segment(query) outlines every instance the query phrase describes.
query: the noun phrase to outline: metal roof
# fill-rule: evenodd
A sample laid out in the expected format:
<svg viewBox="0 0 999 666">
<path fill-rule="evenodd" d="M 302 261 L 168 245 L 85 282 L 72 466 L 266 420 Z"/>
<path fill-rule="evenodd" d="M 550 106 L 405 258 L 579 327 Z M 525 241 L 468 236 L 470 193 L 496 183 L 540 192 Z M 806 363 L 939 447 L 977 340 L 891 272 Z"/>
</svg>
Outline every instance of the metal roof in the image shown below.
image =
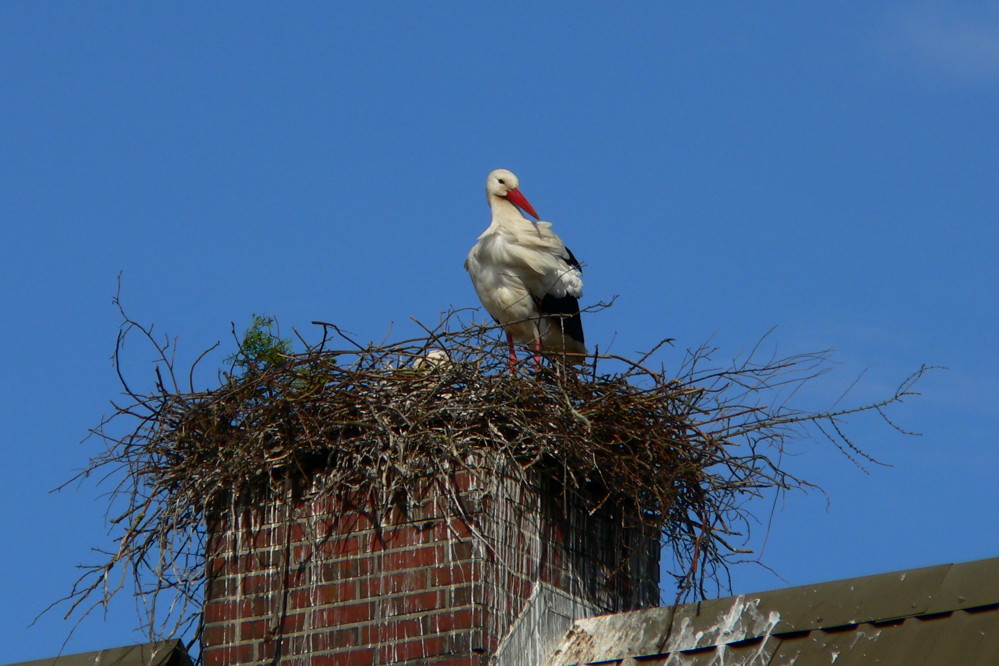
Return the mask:
<svg viewBox="0 0 999 666">
<path fill-rule="evenodd" d="M 179 640 L 171 640 L 62 656 L 7 665 L 10 666 L 191 666 L 192 662 Z"/>
<path fill-rule="evenodd" d="M 956 564 L 950 564 L 745 595 L 672 607 L 656 608 L 578 620 L 550 660 L 549 666 L 570 666 L 599 663 L 604 666 L 743 664 L 848 665 L 857 664 L 999 664 L 999 558 Z"/>
</svg>

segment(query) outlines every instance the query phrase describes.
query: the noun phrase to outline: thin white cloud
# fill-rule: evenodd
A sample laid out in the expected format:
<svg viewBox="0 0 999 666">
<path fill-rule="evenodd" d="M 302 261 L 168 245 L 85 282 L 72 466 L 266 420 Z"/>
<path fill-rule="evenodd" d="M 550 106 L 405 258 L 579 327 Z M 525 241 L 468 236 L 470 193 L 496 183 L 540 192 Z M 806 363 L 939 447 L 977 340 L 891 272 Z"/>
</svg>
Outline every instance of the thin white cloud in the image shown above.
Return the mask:
<svg viewBox="0 0 999 666">
<path fill-rule="evenodd" d="M 999 81 L 999 10 L 982 3 L 973 8 L 958 2 L 945 3 L 912 3 L 898 6 L 890 13 L 885 45 L 893 56 L 906 63 L 939 75 L 971 81 Z"/>
</svg>

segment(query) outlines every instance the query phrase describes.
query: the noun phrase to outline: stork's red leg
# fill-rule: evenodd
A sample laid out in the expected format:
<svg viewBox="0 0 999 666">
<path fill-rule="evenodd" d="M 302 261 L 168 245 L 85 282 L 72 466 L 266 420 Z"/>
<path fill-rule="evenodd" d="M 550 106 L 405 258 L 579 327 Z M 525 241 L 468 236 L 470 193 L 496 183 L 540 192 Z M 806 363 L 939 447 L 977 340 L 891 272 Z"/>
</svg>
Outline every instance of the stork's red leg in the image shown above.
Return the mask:
<svg viewBox="0 0 999 666">
<path fill-rule="evenodd" d="M 512 374 L 517 362 L 517 358 L 514 346 L 513 337 L 511 333 L 507 331 L 507 337 L 509 352 L 509 366 Z"/>
<path fill-rule="evenodd" d="M 534 358 L 536 370 L 540 370 L 541 364 L 541 344 L 540 337 L 536 337 L 534 344 Z"/>
</svg>

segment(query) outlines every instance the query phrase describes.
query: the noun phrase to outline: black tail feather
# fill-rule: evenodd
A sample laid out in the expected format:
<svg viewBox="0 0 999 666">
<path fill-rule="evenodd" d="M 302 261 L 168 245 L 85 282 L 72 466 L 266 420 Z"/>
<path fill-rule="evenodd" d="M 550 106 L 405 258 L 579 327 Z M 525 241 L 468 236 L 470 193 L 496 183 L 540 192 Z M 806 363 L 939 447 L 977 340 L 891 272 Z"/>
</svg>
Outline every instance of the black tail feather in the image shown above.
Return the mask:
<svg viewBox="0 0 999 666">
<path fill-rule="evenodd" d="M 585 343 L 583 330 L 578 301 L 576 297 L 569 295 L 561 297 L 555 297 L 551 295 L 545 295 L 538 306 L 542 315 L 553 316 L 558 316 L 560 325 L 564 334 L 582 344 Z"/>
</svg>

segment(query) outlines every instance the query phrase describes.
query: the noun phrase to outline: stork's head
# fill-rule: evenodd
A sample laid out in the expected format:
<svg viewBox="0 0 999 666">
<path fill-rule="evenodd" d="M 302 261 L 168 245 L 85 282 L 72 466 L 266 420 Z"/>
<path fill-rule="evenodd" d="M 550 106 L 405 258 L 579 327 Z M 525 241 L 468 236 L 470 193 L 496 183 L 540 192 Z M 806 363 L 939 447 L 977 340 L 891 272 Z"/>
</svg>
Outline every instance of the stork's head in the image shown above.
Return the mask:
<svg viewBox="0 0 999 666">
<path fill-rule="evenodd" d="M 519 190 L 519 181 L 516 175 L 505 169 L 498 169 L 491 172 L 487 178 L 486 189 L 488 198 L 497 197 L 507 199 L 521 209 L 535 218 L 540 219 L 535 210 Z"/>
</svg>

